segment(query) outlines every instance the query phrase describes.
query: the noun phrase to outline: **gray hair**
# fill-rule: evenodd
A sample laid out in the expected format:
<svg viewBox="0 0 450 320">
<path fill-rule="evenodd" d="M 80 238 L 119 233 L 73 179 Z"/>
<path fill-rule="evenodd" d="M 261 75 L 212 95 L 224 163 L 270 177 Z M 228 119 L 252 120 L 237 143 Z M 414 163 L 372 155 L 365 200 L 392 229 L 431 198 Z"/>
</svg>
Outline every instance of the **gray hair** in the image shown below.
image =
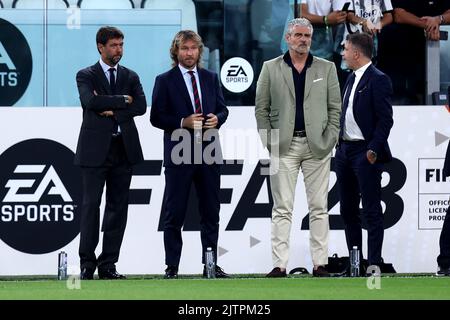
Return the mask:
<svg viewBox="0 0 450 320">
<path fill-rule="evenodd" d="M 313 27 L 311 23 L 308 19 L 304 18 L 297 18 L 290 20 L 287 25 L 286 34 L 291 34 L 293 29 L 296 26 L 300 26 L 307 27 L 310 29 L 311 35 L 313 32 Z"/>
</svg>

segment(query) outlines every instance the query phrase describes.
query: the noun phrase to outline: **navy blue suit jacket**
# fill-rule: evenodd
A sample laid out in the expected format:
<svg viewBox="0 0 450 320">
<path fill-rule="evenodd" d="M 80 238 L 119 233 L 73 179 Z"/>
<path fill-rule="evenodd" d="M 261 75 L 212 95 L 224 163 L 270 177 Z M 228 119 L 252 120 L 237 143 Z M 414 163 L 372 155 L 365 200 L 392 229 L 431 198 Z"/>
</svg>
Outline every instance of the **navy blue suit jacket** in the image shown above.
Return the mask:
<svg viewBox="0 0 450 320">
<path fill-rule="evenodd" d="M 366 70 L 359 82 L 354 95 L 353 106 L 353 112 L 355 120 L 361 130 L 365 140 L 368 144 L 368 150 L 372 150 L 377 153 L 377 162 L 388 162 L 392 160 L 392 155 L 388 143 L 388 137 L 393 124 L 393 111 L 391 101 L 391 97 L 393 92 L 392 85 L 390 78 L 371 64 Z M 347 108 L 344 104 L 341 116 L 341 130 L 340 137 L 343 137 L 343 132 Z"/>
<path fill-rule="evenodd" d="M 170 166 L 174 165 L 171 159 L 171 154 L 173 147 L 179 143 L 179 141 L 171 141 L 171 135 L 173 131 L 180 128 L 182 118 L 185 118 L 194 113 L 192 103 L 181 72 L 178 66 L 176 66 L 165 73 L 158 75 L 155 81 L 152 97 L 152 102 L 150 120 L 153 126 L 164 130 L 164 166 Z M 197 67 L 202 97 L 201 98 L 203 113 L 204 117 L 211 112 L 218 117 L 218 124 L 217 129 L 226 121 L 228 114 L 228 110 L 225 105 L 217 74 L 202 68 Z M 193 135 L 193 131 L 189 130 L 191 134 L 191 141 L 194 142 Z M 219 149 L 215 152 L 221 152 Z"/>
</svg>

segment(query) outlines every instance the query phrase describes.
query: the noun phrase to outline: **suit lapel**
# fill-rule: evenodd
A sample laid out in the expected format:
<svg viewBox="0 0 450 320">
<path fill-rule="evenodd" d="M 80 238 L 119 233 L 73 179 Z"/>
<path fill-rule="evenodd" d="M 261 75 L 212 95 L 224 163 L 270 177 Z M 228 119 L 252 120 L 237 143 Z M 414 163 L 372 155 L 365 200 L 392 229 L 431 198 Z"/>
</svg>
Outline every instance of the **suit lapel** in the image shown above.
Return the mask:
<svg viewBox="0 0 450 320">
<path fill-rule="evenodd" d="M 293 98 L 295 99 L 295 90 L 293 77 L 292 72 L 292 68 L 288 65 L 287 65 L 283 59 L 281 59 L 280 66 L 283 77 L 290 91 Z"/>
<path fill-rule="evenodd" d="M 99 62 L 97 62 L 94 66 L 95 73 L 97 77 L 99 82 L 107 93 L 109 95 L 111 95 L 112 94 L 110 86 L 108 81 Z"/>
<path fill-rule="evenodd" d="M 182 74 L 181 71 L 178 66 L 175 66 L 172 70 L 172 75 L 174 79 L 174 82 L 184 99 L 185 99 L 186 105 L 189 109 L 191 113 L 193 113 L 193 109 L 192 102 L 189 95 L 187 87 Z"/>
<path fill-rule="evenodd" d="M 356 105 L 359 98 L 361 92 L 366 89 L 367 86 L 373 72 L 373 65 L 370 65 L 366 70 L 360 80 L 355 91 L 354 97 L 353 100 L 353 106 L 355 106 Z"/>
<path fill-rule="evenodd" d="M 304 96 L 304 100 L 306 100 L 307 99 L 313 84 L 313 80 L 317 79 L 318 78 L 317 65 L 313 62 L 310 67 L 306 70 L 305 83 Z"/>
<path fill-rule="evenodd" d="M 344 87 L 344 89 L 341 93 L 342 102 L 343 100 L 344 102 L 345 95 L 347 90 L 350 89 L 351 91 L 351 88 L 348 88 L 349 83 L 350 81 L 350 77 L 353 72 L 351 72 L 347 77 Z"/>
<path fill-rule="evenodd" d="M 199 77 L 201 92 L 201 103 L 203 114 L 206 115 L 209 113 L 207 99 L 207 94 L 208 90 L 207 86 L 208 84 L 207 82 L 206 71 L 197 67 Z"/>
<path fill-rule="evenodd" d="M 117 72 L 116 85 L 116 89 L 117 93 L 121 93 L 122 91 L 125 87 L 126 79 L 128 78 L 127 71 L 125 68 L 119 65 L 118 64 Z"/>
</svg>

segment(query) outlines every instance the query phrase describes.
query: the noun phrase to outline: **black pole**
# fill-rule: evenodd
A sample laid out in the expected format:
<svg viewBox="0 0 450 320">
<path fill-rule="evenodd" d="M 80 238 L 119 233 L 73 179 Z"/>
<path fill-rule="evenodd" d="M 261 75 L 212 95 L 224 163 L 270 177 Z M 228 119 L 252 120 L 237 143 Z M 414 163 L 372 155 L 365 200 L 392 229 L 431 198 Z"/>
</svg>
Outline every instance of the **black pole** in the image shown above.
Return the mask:
<svg viewBox="0 0 450 320">
<path fill-rule="evenodd" d="M 298 5 L 298 0 L 294 0 L 294 18 L 299 18 Z"/>
</svg>

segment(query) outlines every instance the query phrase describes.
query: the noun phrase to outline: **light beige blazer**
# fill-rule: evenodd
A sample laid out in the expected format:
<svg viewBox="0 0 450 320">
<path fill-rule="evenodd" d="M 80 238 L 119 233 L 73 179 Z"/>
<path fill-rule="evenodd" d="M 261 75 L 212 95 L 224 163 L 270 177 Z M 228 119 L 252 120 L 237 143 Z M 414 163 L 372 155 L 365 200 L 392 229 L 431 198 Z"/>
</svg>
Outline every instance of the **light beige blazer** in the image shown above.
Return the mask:
<svg viewBox="0 0 450 320">
<path fill-rule="evenodd" d="M 255 106 L 255 113 L 258 130 L 265 128 L 270 136 L 266 139 L 261 136 L 264 145 L 271 151 L 277 143 L 280 156 L 288 151 L 293 137 L 296 110 L 294 81 L 291 68 L 283 59 L 283 55 L 274 59 L 264 62 L 257 84 Z M 339 122 L 341 110 L 341 96 L 336 69 L 334 63 L 313 56 L 313 62 L 306 72 L 303 107 L 304 111 L 305 126 L 308 144 L 314 156 L 320 159 L 328 155 L 337 142 L 339 131 Z M 273 129 L 279 129 L 279 141 L 270 141 L 273 134 Z"/>
</svg>

